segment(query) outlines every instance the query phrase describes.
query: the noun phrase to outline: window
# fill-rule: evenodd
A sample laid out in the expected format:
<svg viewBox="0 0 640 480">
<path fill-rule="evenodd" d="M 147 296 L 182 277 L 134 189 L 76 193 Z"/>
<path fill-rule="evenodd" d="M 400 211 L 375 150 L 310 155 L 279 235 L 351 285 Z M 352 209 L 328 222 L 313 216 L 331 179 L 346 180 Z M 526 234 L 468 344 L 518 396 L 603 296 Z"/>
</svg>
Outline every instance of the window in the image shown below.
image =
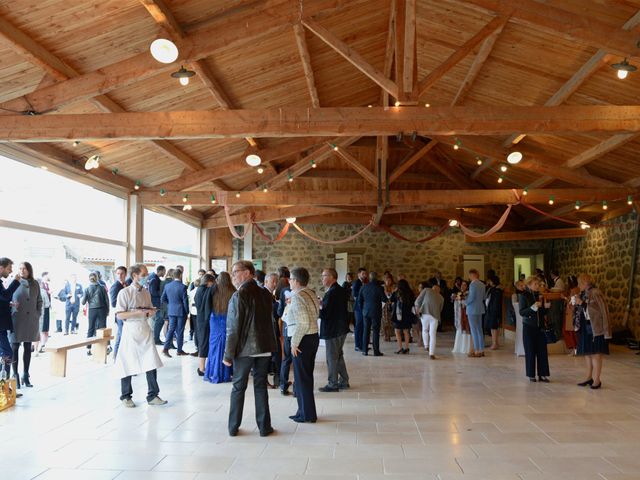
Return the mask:
<svg viewBox="0 0 640 480">
<path fill-rule="evenodd" d="M 0 218 L 9 221 L 121 241 L 126 241 L 126 200 L 56 174 L 0 156 L 0 172 L 2 172 L 2 183 L 0 187 L 0 204 L 4 205 L 0 212 Z"/>
<path fill-rule="evenodd" d="M 144 209 L 144 240 L 145 248 L 161 249 L 161 250 L 194 255 L 199 258 L 200 242 L 200 229 L 170 216 Z"/>
</svg>

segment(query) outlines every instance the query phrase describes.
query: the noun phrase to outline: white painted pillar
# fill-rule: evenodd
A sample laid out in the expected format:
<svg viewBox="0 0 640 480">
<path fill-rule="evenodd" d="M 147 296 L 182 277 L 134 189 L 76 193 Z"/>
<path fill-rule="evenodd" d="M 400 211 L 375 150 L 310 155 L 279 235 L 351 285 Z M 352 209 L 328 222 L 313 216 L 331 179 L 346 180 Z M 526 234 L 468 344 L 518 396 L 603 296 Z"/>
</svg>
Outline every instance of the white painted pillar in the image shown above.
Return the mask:
<svg viewBox="0 0 640 480">
<path fill-rule="evenodd" d="M 200 262 L 201 268 L 207 270 L 211 268 L 211 266 L 209 263 L 209 231 L 201 225 L 200 230 Z"/>
</svg>

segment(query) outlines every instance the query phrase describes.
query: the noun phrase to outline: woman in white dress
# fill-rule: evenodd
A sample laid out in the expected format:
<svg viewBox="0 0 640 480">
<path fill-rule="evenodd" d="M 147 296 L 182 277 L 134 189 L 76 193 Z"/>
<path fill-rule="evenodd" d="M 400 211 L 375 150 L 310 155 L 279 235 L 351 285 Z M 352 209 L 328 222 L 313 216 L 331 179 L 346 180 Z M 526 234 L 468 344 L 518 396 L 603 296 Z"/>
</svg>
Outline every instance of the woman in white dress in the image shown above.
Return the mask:
<svg viewBox="0 0 640 480">
<path fill-rule="evenodd" d="M 466 311 L 466 297 L 468 293 L 468 281 L 463 281 L 460 287 L 460 291 L 452 299 L 454 303 L 455 322 L 456 334 L 452 353 L 458 353 L 467 354 L 473 351 L 472 343 Z"/>
</svg>

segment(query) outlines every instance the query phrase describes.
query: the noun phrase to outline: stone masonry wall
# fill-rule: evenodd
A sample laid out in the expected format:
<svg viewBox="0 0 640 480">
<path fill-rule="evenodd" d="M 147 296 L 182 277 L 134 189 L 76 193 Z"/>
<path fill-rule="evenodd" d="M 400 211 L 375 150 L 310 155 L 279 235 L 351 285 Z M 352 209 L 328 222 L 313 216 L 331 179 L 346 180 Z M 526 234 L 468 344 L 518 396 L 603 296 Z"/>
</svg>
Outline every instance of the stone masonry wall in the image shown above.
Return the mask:
<svg viewBox="0 0 640 480">
<path fill-rule="evenodd" d="M 418 244 L 399 240 L 382 231 L 368 231 L 350 243 L 338 245 L 325 245 L 309 240 L 291 228 L 284 239 L 274 244 L 268 244 L 260 235 L 255 235 L 253 244 L 254 258 L 264 260 L 266 271 L 274 271 L 281 265 L 306 267 L 311 273 L 311 287 L 321 293 L 320 273 L 323 267 L 334 267 L 334 253 L 349 252 L 351 258 L 355 255 L 362 255 L 362 265 L 350 262 L 349 269 L 355 272 L 359 266 L 363 266 L 380 274 L 389 269 L 397 279 L 399 273 L 405 274 L 412 286 L 417 287 L 418 282 L 432 277 L 435 270 L 440 270 L 450 286 L 457 275 L 463 276 L 462 256 L 466 254 L 481 254 L 485 256 L 485 269 L 495 269 L 504 284 L 511 284 L 513 276 L 513 253 L 544 253 L 548 255 L 550 243 L 546 241 L 534 241 L 469 244 L 464 242 L 464 236 L 458 229 L 452 230 L 426 243 Z M 304 229 L 312 235 L 321 239 L 335 240 L 348 237 L 361 229 L 361 225 L 303 225 Z M 423 238 L 434 231 L 432 227 L 393 227 L 406 237 L 414 239 Z M 280 230 L 282 224 L 268 224 L 263 226 L 266 233 L 273 239 Z"/>
<path fill-rule="evenodd" d="M 553 258 L 554 264 L 560 271 L 562 277 L 572 274 L 588 273 L 593 276 L 596 284 L 603 292 L 606 297 L 613 325 L 618 326 L 622 325 L 627 306 L 627 298 L 634 242 L 636 218 L 635 213 L 610 221 L 607 227 L 590 229 L 586 238 L 577 239 L 555 240 L 553 248 Z M 631 308 L 628 325 L 637 338 L 640 338 L 640 297 L 640 272 L 636 271 Z"/>
</svg>

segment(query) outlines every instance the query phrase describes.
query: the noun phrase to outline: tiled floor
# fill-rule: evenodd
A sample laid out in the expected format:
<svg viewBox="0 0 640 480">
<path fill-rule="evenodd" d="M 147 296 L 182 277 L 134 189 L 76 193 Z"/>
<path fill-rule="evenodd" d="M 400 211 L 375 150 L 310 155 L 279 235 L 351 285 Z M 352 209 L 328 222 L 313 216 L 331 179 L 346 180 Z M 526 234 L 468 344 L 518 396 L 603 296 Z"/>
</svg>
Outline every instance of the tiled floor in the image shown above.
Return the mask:
<svg viewBox="0 0 640 480">
<path fill-rule="evenodd" d="M 433 361 L 414 347 L 410 355 L 394 355 L 395 345 L 383 342 L 384 357 L 364 357 L 354 352 L 352 342 L 346 346 L 352 389 L 341 393 L 315 395 L 320 418 L 317 424 L 295 424 L 287 417 L 295 412 L 295 399 L 270 390 L 271 414 L 277 433 L 265 439 L 258 436 L 253 418 L 253 398 L 249 390 L 243 426 L 239 436 L 229 439 L 226 430 L 230 385 L 209 385 L 195 375 L 196 363 L 194 357 L 171 358 L 159 372 L 161 396 L 170 401 L 166 407 L 148 407 L 144 402 L 146 384 L 141 376 L 133 380 L 137 409 L 124 409 L 118 401 L 119 382 L 110 366 L 97 366 L 77 350 L 70 355 L 69 375 L 65 380 L 48 376 L 48 356 L 34 358 L 32 373 L 33 389 L 26 389 L 16 408 L 0 414 L 1 480 L 39 479 L 198 480 L 376 480 L 381 479 L 496 480 L 554 480 L 559 479 L 640 480 L 640 357 L 622 348 L 606 359 L 602 390 L 593 391 L 575 386 L 582 374 L 582 360 L 563 355 L 551 356 L 552 384 L 529 384 L 523 373 L 523 359 L 514 357 L 511 346 L 478 359 L 450 355 L 451 335 L 440 336 L 439 360 Z M 325 384 L 324 348 L 318 353 L 316 388 Z"/>
</svg>

